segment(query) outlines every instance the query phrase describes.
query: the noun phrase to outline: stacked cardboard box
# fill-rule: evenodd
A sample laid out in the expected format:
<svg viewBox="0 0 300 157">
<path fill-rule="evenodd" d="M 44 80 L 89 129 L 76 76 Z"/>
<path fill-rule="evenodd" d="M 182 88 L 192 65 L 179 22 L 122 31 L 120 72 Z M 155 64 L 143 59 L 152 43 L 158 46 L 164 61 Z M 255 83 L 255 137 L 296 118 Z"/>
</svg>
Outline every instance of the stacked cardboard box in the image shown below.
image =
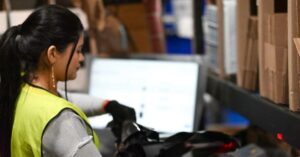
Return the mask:
<svg viewBox="0 0 300 157">
<path fill-rule="evenodd" d="M 237 47 L 237 84 L 242 87 L 248 90 L 255 91 L 257 90 L 258 66 L 258 28 L 257 9 L 256 0 L 237 0 L 237 15 L 236 13 L 237 19 Z"/>
<path fill-rule="evenodd" d="M 286 104 L 288 103 L 288 77 L 287 50 L 287 13 L 274 13 L 276 14 L 271 14 L 267 16 L 267 20 L 268 24 L 266 26 L 266 39 L 264 43 L 265 63 L 265 67 L 264 69 L 266 73 L 266 81 L 268 93 L 267 92 L 267 97 L 275 102 L 275 103 Z"/>
<path fill-rule="evenodd" d="M 288 0 L 288 52 L 288 62 L 289 62 L 288 66 L 289 74 L 289 106 L 290 110 L 299 112 L 300 110 L 300 58 L 298 54 L 297 53 L 296 47 L 293 41 L 294 38 L 299 38 L 300 36 L 300 1 L 298 0 Z"/>
<path fill-rule="evenodd" d="M 248 30 L 247 34 L 246 43 L 245 47 L 244 54 L 241 59 L 243 61 L 241 65 L 242 75 L 241 82 L 241 86 L 248 90 L 255 91 L 257 86 L 258 68 L 258 21 L 257 17 L 250 17 L 249 20 Z"/>
<path fill-rule="evenodd" d="M 286 7 L 287 1 L 283 1 L 269 0 L 260 0 L 259 3 L 259 61 L 260 65 L 259 69 L 260 81 L 260 94 L 276 103 L 281 104 L 288 104 L 288 72 L 287 65 L 288 67 L 287 52 L 287 16 Z"/>
</svg>

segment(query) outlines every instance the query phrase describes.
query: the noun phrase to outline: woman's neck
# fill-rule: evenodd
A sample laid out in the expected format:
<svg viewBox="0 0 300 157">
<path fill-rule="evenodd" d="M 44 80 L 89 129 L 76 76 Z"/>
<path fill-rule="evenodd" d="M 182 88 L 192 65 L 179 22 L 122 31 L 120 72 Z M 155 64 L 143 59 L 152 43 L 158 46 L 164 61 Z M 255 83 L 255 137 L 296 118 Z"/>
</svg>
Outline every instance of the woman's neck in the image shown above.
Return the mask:
<svg viewBox="0 0 300 157">
<path fill-rule="evenodd" d="M 58 95 L 57 88 L 57 84 L 56 80 L 54 83 L 53 81 L 49 75 L 49 73 L 45 74 L 40 73 L 36 73 L 33 78 L 31 82 L 31 84 L 32 84 L 36 86 L 40 87 L 52 93 L 53 94 Z"/>
</svg>

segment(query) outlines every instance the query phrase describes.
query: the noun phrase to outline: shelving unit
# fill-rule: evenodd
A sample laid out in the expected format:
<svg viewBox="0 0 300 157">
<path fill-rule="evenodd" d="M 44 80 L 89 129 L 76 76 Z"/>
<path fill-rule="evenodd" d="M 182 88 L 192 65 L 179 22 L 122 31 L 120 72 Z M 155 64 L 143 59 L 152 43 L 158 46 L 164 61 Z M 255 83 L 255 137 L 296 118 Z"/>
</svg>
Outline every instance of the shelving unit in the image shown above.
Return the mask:
<svg viewBox="0 0 300 157">
<path fill-rule="evenodd" d="M 219 101 L 220 105 L 230 108 L 234 110 L 247 118 L 252 124 L 256 125 L 265 130 L 276 136 L 278 132 L 283 134 L 283 140 L 290 144 L 292 146 L 299 149 L 300 147 L 300 114 L 289 111 L 288 107 L 275 104 L 263 98 L 257 94 L 249 92 L 239 87 L 233 83 L 228 81 L 223 80 L 213 75 L 208 75 L 207 82 L 207 87 L 206 91 Z"/>
</svg>

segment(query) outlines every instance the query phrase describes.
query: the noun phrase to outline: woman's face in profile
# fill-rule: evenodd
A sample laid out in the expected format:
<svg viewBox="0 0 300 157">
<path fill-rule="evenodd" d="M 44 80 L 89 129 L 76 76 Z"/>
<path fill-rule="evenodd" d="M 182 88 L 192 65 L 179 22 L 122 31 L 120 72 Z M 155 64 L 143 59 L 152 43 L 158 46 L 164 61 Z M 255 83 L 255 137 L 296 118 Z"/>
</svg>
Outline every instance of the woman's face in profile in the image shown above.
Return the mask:
<svg viewBox="0 0 300 157">
<path fill-rule="evenodd" d="M 82 53 L 83 41 L 84 41 L 83 36 L 83 34 L 81 34 L 77 44 L 72 58 L 70 63 L 68 71 L 67 80 L 74 80 L 77 76 L 77 71 L 79 70 L 80 66 L 80 61 L 81 63 L 84 59 L 84 57 Z M 55 63 L 54 68 L 56 72 L 56 79 L 59 81 L 64 81 L 65 79 L 65 75 L 66 67 L 74 45 L 74 43 L 72 43 L 67 46 L 67 47 L 60 55 L 60 59 Z"/>
</svg>

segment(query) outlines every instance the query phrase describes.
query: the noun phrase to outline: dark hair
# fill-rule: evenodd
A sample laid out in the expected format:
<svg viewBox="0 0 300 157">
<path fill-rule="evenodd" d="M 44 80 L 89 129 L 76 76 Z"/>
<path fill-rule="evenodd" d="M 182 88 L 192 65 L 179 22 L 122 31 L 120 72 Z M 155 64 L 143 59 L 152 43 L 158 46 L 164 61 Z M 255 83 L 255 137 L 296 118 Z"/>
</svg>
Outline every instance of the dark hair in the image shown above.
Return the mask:
<svg viewBox="0 0 300 157">
<path fill-rule="evenodd" d="M 41 56 L 50 45 L 55 45 L 59 52 L 63 52 L 69 43 L 74 43 L 74 47 L 69 59 L 66 70 L 66 74 L 81 32 L 83 31 L 83 27 L 78 17 L 67 9 L 56 5 L 48 5 L 40 8 L 35 11 L 20 25 L 9 28 L 3 35 L 0 40 L 0 129 L 0 156 L 3 157 L 10 156 L 10 147 L 13 123 L 16 101 L 19 94 L 22 83 L 30 80 L 29 74 L 36 70 Z"/>
</svg>

